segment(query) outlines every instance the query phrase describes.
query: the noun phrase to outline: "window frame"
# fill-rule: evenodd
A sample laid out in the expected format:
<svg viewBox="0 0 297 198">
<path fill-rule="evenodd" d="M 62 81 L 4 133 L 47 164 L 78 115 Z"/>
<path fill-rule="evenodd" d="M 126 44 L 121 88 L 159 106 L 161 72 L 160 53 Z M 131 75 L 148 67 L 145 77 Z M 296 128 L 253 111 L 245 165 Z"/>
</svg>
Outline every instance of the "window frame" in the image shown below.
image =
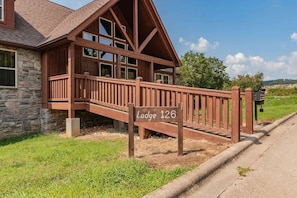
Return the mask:
<svg viewBox="0 0 297 198">
<path fill-rule="evenodd" d="M 127 44 L 122 42 L 116 41 L 114 41 L 114 47 L 120 49 L 121 49 L 126 51 L 127 49 Z M 126 64 L 127 60 L 128 59 L 124 56 L 121 56 L 121 58 L 120 62 L 124 64 Z M 121 45 L 125 48 L 118 47 L 117 44 Z M 117 56 L 116 54 L 115 56 Z"/>
<path fill-rule="evenodd" d="M 118 27 L 119 30 L 118 24 L 117 26 L 117 23 L 114 23 L 114 38 L 118 40 L 123 41 L 124 41 L 125 43 L 126 39 L 124 35 L 121 35 L 125 38 L 121 38 L 117 37 L 116 31 Z M 126 32 L 126 28 L 127 29 L 125 25 L 122 25 L 122 29 Z M 119 31 L 121 32 L 120 29 Z"/>
<path fill-rule="evenodd" d="M 138 69 L 133 67 L 126 67 L 126 79 L 129 80 L 136 80 L 136 79 L 138 76 Z M 129 75 L 129 68 L 131 70 L 135 70 L 136 72 L 135 79 L 130 79 L 128 73 Z"/>
<path fill-rule="evenodd" d="M 99 51 L 88 47 L 83 47 L 82 53 L 83 57 L 91 58 L 94 59 L 98 59 L 99 57 Z M 85 53 L 85 49 L 90 49 L 94 51 L 92 52 L 96 52 L 96 56 L 90 56 L 86 54 Z"/>
<path fill-rule="evenodd" d="M 157 73 L 159 72 L 155 73 L 154 74 L 154 82 L 157 82 L 157 80 L 161 80 L 163 82 L 161 83 L 167 84 L 171 84 L 170 81 L 170 76 L 172 75 L 161 73 Z M 164 82 L 164 77 L 167 77 L 167 83 Z M 157 79 L 157 76 L 160 76 L 161 78 L 162 79 Z"/>
<path fill-rule="evenodd" d="M 102 17 L 99 17 L 99 35 L 101 35 L 111 38 L 113 38 L 113 32 L 114 34 L 113 25 L 113 21 L 110 20 Z M 110 28 L 111 28 L 110 32 L 110 36 L 108 33 L 106 34 L 102 32 L 101 31 L 101 20 L 103 20 L 110 23 Z"/>
<path fill-rule="evenodd" d="M 98 35 L 84 31 L 83 30 L 82 37 L 83 39 L 94 42 L 98 42 Z M 93 37 L 94 38 L 96 39 L 94 40 L 96 41 L 92 40 L 85 38 L 85 35 L 88 35 Z"/>
<path fill-rule="evenodd" d="M 4 22 L 4 0 L 1 0 L 0 7 L 0 22 Z"/>
<path fill-rule="evenodd" d="M 114 77 L 113 73 L 114 67 L 113 69 L 113 64 L 102 62 L 100 62 L 99 67 L 99 76 L 101 77 L 105 77 L 107 76 L 102 76 L 102 65 L 106 65 L 110 66 L 111 70 L 111 75 L 108 77 L 113 78 Z"/>
<path fill-rule="evenodd" d="M 14 71 L 15 73 L 15 79 L 14 86 L 8 86 L 0 85 L 0 88 L 17 88 L 17 75 L 18 77 L 17 72 L 17 51 L 15 50 L 6 49 L 0 48 L 0 51 L 11 52 L 13 52 L 15 57 L 14 58 L 15 60 L 14 61 L 15 63 L 14 68 L 5 67 L 1 67 L 0 65 L 0 69 Z"/>
</svg>

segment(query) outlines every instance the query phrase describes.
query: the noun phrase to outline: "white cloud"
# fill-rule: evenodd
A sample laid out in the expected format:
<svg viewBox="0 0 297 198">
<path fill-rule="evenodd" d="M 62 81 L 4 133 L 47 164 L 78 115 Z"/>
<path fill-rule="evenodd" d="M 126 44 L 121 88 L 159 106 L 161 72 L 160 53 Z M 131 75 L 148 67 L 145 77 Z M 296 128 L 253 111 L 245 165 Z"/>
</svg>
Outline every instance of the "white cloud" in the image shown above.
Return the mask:
<svg viewBox="0 0 297 198">
<path fill-rule="evenodd" d="M 297 33 L 292 33 L 291 37 L 292 41 L 297 42 Z"/>
<path fill-rule="evenodd" d="M 199 38 L 197 43 L 192 43 L 187 41 L 180 37 L 179 40 L 180 43 L 184 45 L 189 47 L 191 51 L 192 50 L 200 52 L 205 52 L 211 49 L 213 50 L 219 47 L 219 43 L 217 42 L 211 43 L 206 39 L 202 37 Z"/>
<path fill-rule="evenodd" d="M 297 71 L 297 51 L 296 51 L 291 53 L 291 54 L 287 56 L 283 56 L 279 57 L 276 61 L 268 61 L 263 58 L 259 56 L 251 56 L 247 57 L 242 53 L 238 53 L 234 55 L 228 55 L 225 59 L 224 63 L 227 67 L 226 71 L 228 72 L 231 77 L 237 77 L 237 75 L 249 74 L 253 75 L 259 72 L 263 72 L 265 80 L 281 78 L 291 78 L 296 79 Z"/>
</svg>

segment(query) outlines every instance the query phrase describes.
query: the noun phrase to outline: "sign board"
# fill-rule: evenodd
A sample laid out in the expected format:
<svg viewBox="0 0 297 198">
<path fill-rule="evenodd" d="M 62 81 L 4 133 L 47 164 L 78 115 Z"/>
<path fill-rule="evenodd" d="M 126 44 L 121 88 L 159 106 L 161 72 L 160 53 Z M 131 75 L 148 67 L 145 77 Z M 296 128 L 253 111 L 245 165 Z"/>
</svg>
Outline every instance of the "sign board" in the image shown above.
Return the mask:
<svg viewBox="0 0 297 198">
<path fill-rule="evenodd" d="M 178 126 L 178 132 L 177 136 L 178 140 L 178 154 L 179 156 L 183 155 L 183 120 L 182 105 L 181 103 L 176 107 L 134 107 L 134 104 L 129 104 L 129 121 L 128 125 L 129 135 L 129 157 L 133 157 L 134 155 L 134 122 L 177 122 Z"/>
<path fill-rule="evenodd" d="M 134 121 L 137 122 L 178 122 L 178 107 L 135 107 L 134 112 Z"/>
</svg>

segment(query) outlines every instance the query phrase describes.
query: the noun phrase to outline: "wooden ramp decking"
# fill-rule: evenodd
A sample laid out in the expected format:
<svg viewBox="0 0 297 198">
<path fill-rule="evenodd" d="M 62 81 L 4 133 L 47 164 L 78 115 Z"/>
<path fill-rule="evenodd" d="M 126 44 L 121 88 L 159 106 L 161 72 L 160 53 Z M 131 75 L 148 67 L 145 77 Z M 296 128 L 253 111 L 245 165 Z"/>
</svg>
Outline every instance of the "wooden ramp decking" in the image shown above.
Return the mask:
<svg viewBox="0 0 297 198">
<path fill-rule="evenodd" d="M 165 106 L 177 106 L 179 102 L 183 104 L 183 130 L 185 138 L 201 139 L 205 139 L 213 141 L 227 141 L 238 142 L 240 139 L 240 133 L 243 132 L 249 134 L 253 133 L 253 116 L 252 93 L 251 89 L 247 89 L 245 93 L 241 93 L 238 87 L 234 87 L 231 91 L 223 91 L 193 88 L 157 83 L 143 82 L 140 77 L 135 81 L 124 80 L 75 74 L 74 81 L 75 86 L 68 90 L 69 75 L 63 75 L 49 78 L 49 91 L 48 105 L 48 109 L 83 110 L 126 123 L 128 122 L 128 104 L 132 103 L 136 106 L 156 107 Z M 153 131 L 166 134 L 175 137 L 177 136 L 177 125 L 174 123 L 135 122 L 136 126 Z M 73 94 L 73 100 L 68 96 Z"/>
</svg>

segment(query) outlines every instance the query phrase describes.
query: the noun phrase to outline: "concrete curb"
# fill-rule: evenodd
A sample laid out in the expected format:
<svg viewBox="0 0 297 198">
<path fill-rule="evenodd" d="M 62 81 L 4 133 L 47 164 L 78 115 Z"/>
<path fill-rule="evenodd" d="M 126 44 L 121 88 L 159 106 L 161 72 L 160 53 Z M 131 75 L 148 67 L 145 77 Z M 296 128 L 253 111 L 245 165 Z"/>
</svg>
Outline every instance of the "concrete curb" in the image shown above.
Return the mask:
<svg viewBox="0 0 297 198">
<path fill-rule="evenodd" d="M 296 112 L 281 119 L 277 120 L 271 124 L 261 128 L 261 131 L 248 137 L 224 151 L 218 155 L 208 160 L 202 164 L 197 168 L 191 171 L 190 171 L 176 179 L 156 190 L 144 196 L 144 198 L 170 198 L 179 196 L 204 179 L 229 162 L 238 155 L 250 146 L 257 142 L 269 132 L 276 128 L 278 126 L 286 121 L 296 115 Z"/>
</svg>

